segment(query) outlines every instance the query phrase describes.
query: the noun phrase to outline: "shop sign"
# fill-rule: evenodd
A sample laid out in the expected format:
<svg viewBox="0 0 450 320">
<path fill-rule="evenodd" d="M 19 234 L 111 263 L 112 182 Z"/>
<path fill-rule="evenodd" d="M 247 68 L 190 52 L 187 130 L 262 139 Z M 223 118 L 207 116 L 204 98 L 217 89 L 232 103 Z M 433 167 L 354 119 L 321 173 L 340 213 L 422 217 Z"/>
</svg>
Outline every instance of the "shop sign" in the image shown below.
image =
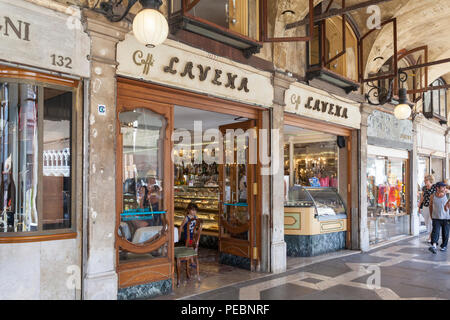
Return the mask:
<svg viewBox="0 0 450 320">
<path fill-rule="evenodd" d="M 285 98 L 286 107 L 285 111 L 296 114 L 341 125 L 358 129 L 360 128 L 361 117 L 360 113 L 359 104 L 343 98 L 333 97 L 329 96 L 327 93 L 320 90 L 297 83 L 294 83 L 286 93 Z"/>
<path fill-rule="evenodd" d="M 68 7 L 67 15 L 20 0 L 14 1 L 0 0 L 0 60 L 71 74 L 83 77 L 89 77 L 89 63 L 88 59 L 90 44 L 88 35 L 83 31 L 80 19 L 80 10 L 74 7 Z"/>
<path fill-rule="evenodd" d="M 411 149 L 413 143 L 412 122 L 407 120 L 397 120 L 394 115 L 376 110 L 368 117 L 368 127 L 367 132 L 369 143 L 375 145 L 379 145 L 392 148 L 398 147 L 399 148 Z"/>
<path fill-rule="evenodd" d="M 241 102 L 266 106 L 271 106 L 273 99 L 273 88 L 271 84 L 269 73 L 260 71 L 249 66 L 239 64 L 217 56 L 212 55 L 198 49 L 186 46 L 176 41 L 166 40 L 165 43 L 154 48 L 147 48 L 138 42 L 132 34 L 128 34 L 123 42 L 118 44 L 118 74 L 131 77 L 150 81 L 184 89 L 212 95 Z"/>
</svg>

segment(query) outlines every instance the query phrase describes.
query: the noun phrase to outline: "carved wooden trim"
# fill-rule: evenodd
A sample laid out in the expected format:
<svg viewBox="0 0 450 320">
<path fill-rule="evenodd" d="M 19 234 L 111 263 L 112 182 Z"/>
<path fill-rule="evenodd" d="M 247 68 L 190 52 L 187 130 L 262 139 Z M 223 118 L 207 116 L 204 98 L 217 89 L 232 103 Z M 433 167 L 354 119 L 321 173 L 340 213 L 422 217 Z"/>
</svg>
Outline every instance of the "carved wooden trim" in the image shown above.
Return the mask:
<svg viewBox="0 0 450 320">
<path fill-rule="evenodd" d="M 10 67 L 2 66 L 0 62 L 0 78 L 11 78 L 33 80 L 39 82 L 54 84 L 58 85 L 67 86 L 75 88 L 78 87 L 79 80 L 65 78 L 39 72 Z"/>
<path fill-rule="evenodd" d="M 249 230 L 249 223 L 243 224 L 239 226 L 234 226 L 230 224 L 225 220 L 221 217 L 221 223 L 225 230 L 229 231 L 231 233 L 235 234 L 239 234 L 245 232 Z"/>
<path fill-rule="evenodd" d="M 152 238 L 145 242 L 137 244 L 132 243 L 126 240 L 122 237 L 118 238 L 117 240 L 119 247 L 127 251 L 134 253 L 148 253 L 154 251 L 158 249 L 162 246 L 167 243 L 168 239 L 167 228 L 156 240 Z"/>
</svg>

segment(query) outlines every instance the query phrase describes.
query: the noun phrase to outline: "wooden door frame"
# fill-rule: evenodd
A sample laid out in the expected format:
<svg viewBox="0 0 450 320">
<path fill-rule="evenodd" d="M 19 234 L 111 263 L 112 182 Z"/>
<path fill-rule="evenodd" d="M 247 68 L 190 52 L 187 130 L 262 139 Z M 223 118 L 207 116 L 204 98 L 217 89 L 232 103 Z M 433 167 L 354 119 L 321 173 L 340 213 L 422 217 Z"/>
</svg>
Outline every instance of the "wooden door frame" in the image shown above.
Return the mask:
<svg viewBox="0 0 450 320">
<path fill-rule="evenodd" d="M 163 105 L 172 109 L 169 124 L 173 133 L 173 123 L 174 117 L 173 112 L 174 106 L 178 106 L 237 116 L 255 120 L 257 125 L 261 126 L 263 113 L 267 108 L 218 98 L 153 83 L 145 82 L 125 77 L 117 76 L 117 97 L 116 128 L 120 128 L 120 124 L 118 120 L 118 115 L 121 110 L 120 105 L 127 101 L 133 102 L 133 104 L 143 108 L 146 105 Z M 169 173 L 171 178 L 169 178 L 171 194 L 167 208 L 172 214 L 167 215 L 173 230 L 169 230 L 169 236 L 170 254 L 172 258 L 171 269 L 172 289 L 174 289 L 174 265 L 173 250 L 174 244 L 173 240 L 174 210 L 173 192 L 174 184 L 174 170 L 173 165 L 169 165 Z M 261 256 L 261 214 L 262 200 L 261 196 L 262 188 L 261 184 L 262 180 L 260 174 L 260 164 L 258 160 L 255 172 L 257 180 L 258 186 L 257 196 L 255 205 L 256 217 L 256 241 L 259 260 Z M 121 142 L 119 138 L 118 132 L 116 132 L 116 212 L 122 207 L 122 201 L 121 197 L 117 197 L 119 186 L 122 191 L 122 171 Z M 138 271 L 145 272 L 145 266 L 161 267 L 161 261 L 157 261 L 150 263 L 137 262 L 133 264 L 126 264 L 130 268 L 124 267 L 119 268 L 118 245 L 116 240 L 116 264 L 117 272 L 124 271 Z M 153 282 L 146 279 L 138 279 L 135 285 Z M 120 221 L 116 216 L 116 233 Z M 173 148 L 173 144 L 170 140 L 170 151 Z M 171 157 L 170 152 L 166 156 Z M 168 164 L 172 164 L 169 160 Z"/>
<path fill-rule="evenodd" d="M 130 111 L 140 108 L 149 110 L 163 116 L 166 120 L 166 125 L 164 143 L 164 158 L 171 157 L 172 143 L 170 138 L 173 131 L 173 108 L 171 105 L 154 102 L 144 101 L 128 97 L 124 98 L 119 97 L 117 100 L 116 120 L 116 224 L 115 233 L 116 265 L 118 276 L 118 282 L 119 288 L 127 287 L 140 284 L 170 279 L 174 285 L 174 266 L 173 251 L 174 246 L 173 223 L 173 197 L 173 166 L 168 162 L 164 162 L 164 187 L 164 206 L 167 212 L 168 231 L 162 238 L 147 246 L 140 248 L 137 248 L 141 246 L 134 245 L 118 236 L 118 232 L 121 218 L 120 215 L 123 205 L 123 199 L 122 195 L 123 191 L 123 140 L 120 129 L 119 113 L 125 111 Z M 168 245 L 167 258 L 156 258 L 149 260 L 144 260 L 119 263 L 119 247 L 134 250 L 138 253 L 144 248 L 146 252 L 151 249 L 155 250 L 162 246 L 166 242 Z"/>
<path fill-rule="evenodd" d="M 257 211 L 260 207 L 261 200 L 258 195 L 259 195 L 258 190 L 254 190 L 254 183 L 258 183 L 258 176 L 259 171 L 258 168 L 258 160 L 256 164 L 247 164 L 250 168 L 247 174 L 247 196 L 248 210 L 250 214 L 250 218 L 248 230 L 248 255 L 245 257 L 250 259 L 251 271 L 255 270 L 259 261 L 259 255 L 255 256 L 253 253 L 256 247 L 258 253 L 261 249 L 261 244 L 259 240 L 261 236 L 261 232 L 258 221 L 261 218 Z M 233 123 L 232 124 L 220 126 L 219 129 L 224 136 L 224 129 L 247 129 L 257 128 L 256 133 L 258 133 L 258 126 L 259 122 L 257 118 L 243 122 Z M 222 164 L 219 165 L 219 180 L 221 184 L 222 198 L 224 195 L 224 177 L 225 153 L 223 153 Z M 221 252 L 222 244 L 222 227 L 220 223 L 223 210 L 223 197 L 219 203 L 219 253 Z M 258 139 L 257 137 L 255 143 L 257 148 L 256 152 L 258 153 Z M 237 160 L 237 151 L 233 158 Z M 247 157 L 247 163 L 249 160 Z"/>
<path fill-rule="evenodd" d="M 310 130 L 331 134 L 338 136 L 342 136 L 346 138 L 347 164 L 347 223 L 346 244 L 346 248 L 350 249 L 352 245 L 352 193 L 353 189 L 357 189 L 359 187 L 353 185 L 352 181 L 353 176 L 352 171 L 352 154 L 353 140 L 352 133 L 356 130 L 353 129 L 326 122 L 300 116 L 295 114 L 285 113 L 284 116 L 284 125 L 288 125 Z"/>
</svg>

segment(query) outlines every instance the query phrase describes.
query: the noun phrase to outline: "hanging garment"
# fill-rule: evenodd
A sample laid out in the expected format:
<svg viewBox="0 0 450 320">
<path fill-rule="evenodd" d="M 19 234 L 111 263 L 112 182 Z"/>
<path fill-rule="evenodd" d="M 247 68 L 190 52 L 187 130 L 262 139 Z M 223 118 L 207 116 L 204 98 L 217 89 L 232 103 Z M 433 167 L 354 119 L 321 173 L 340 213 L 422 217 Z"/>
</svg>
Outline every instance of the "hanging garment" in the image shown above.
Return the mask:
<svg viewBox="0 0 450 320">
<path fill-rule="evenodd" d="M 320 183 L 321 187 L 329 187 L 330 185 L 330 180 L 328 176 L 324 178 L 320 178 Z"/>
<path fill-rule="evenodd" d="M 330 179 L 330 185 L 331 187 L 338 188 L 338 182 L 337 178 L 333 177 Z"/>
<path fill-rule="evenodd" d="M 397 203 L 400 193 L 397 186 L 390 186 L 389 191 L 388 202 L 388 206 L 390 209 L 394 209 L 398 208 Z"/>
</svg>

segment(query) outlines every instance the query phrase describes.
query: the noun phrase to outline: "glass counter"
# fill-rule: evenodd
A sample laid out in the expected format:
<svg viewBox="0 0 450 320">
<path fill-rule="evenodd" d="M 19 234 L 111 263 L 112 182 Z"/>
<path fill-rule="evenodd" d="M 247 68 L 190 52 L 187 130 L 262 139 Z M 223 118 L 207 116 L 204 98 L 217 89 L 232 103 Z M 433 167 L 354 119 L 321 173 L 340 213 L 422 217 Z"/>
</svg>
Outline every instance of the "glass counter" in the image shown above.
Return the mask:
<svg viewBox="0 0 450 320">
<path fill-rule="evenodd" d="M 346 207 L 336 188 L 328 187 L 304 187 L 299 185 L 295 185 L 289 189 L 288 199 L 285 203 L 285 207 L 313 207 L 315 210 L 315 217 L 330 216 L 340 216 L 338 217 L 346 216 Z"/>
<path fill-rule="evenodd" d="M 347 219 L 346 207 L 344 202 L 338 193 L 336 188 L 328 187 L 304 187 L 299 185 L 295 185 L 289 189 L 287 199 L 284 206 L 284 238 L 287 245 L 287 256 L 303 257 L 312 256 L 344 249 L 346 245 Z"/>
</svg>

